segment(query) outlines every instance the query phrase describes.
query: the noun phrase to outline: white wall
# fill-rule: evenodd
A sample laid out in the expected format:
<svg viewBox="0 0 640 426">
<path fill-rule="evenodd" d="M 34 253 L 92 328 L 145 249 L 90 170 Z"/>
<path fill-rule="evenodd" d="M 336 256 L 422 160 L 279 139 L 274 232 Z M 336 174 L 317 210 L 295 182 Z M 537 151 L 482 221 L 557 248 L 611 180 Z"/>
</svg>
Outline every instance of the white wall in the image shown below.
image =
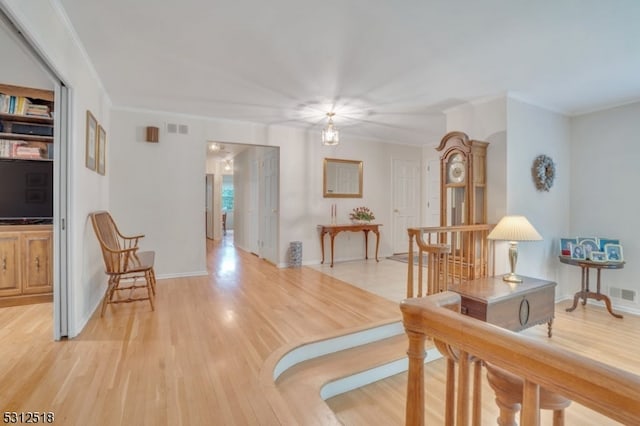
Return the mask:
<svg viewBox="0 0 640 426">
<path fill-rule="evenodd" d="M 498 97 L 464 105 L 451 109 L 446 114 L 447 132 L 456 131 L 462 131 L 471 139 L 489 142 L 487 150 L 487 222 L 494 224 L 507 213 L 507 106 L 505 97 Z M 499 243 L 496 247 L 496 273 L 503 273 L 509 269 L 505 261 L 500 263 L 500 259 L 507 259 L 507 246 Z"/>
<path fill-rule="evenodd" d="M 640 199 L 637 195 L 640 181 L 640 168 L 637 163 L 640 158 L 640 102 L 629 105 L 577 117 L 571 120 L 571 159 L 570 226 L 567 236 L 590 236 L 616 238 L 620 239 L 627 262 L 622 270 L 602 272 L 603 292 L 607 293 L 610 286 L 635 290 L 640 297 L 640 282 L 637 278 L 640 274 L 640 229 L 638 225 L 638 211 L 640 211 Z M 637 296 L 636 303 L 613 299 L 614 304 L 636 312 L 640 311 Z M 578 271 L 572 271 L 575 277 Z M 579 276 L 573 279 L 578 282 Z"/>
<path fill-rule="evenodd" d="M 54 83 L 46 71 L 38 61 L 34 58 L 32 53 L 23 45 L 23 41 L 15 35 L 13 29 L 7 28 L 3 21 L 0 21 L 0 58 L 2 58 L 2 79 L 0 83 L 25 87 L 54 90 Z"/>
<path fill-rule="evenodd" d="M 488 206 L 487 213 L 489 223 L 496 223 L 505 214 L 521 214 L 527 217 L 545 239 L 541 242 L 520 243 L 517 273 L 554 280 L 559 284 L 556 295 L 560 299 L 575 290 L 561 273 L 561 267 L 557 259 L 558 238 L 568 231 L 569 227 L 570 157 L 570 131 L 568 118 L 561 115 L 510 97 L 505 96 L 456 108 L 447 112 L 447 131 L 463 131 L 471 138 L 490 142 L 487 157 Z M 557 176 L 554 186 L 550 192 L 541 193 L 536 190 L 532 180 L 531 169 L 534 158 L 541 153 L 551 156 L 557 162 Z M 497 243 L 496 274 L 508 271 L 507 243 Z"/>
<path fill-rule="evenodd" d="M 567 117 L 513 98 L 507 98 L 507 213 L 525 215 L 542 236 L 544 241 L 523 243 L 519 243 L 518 273 L 557 281 L 556 297 L 561 298 L 573 294 L 576 290 L 574 281 L 562 274 L 563 269 L 557 258 L 559 254 L 559 238 L 565 237 L 569 231 L 570 217 L 570 172 L 571 168 L 570 153 L 570 123 Z M 542 154 L 552 157 L 556 166 L 556 175 L 553 186 L 548 192 L 536 190 L 532 175 L 532 166 L 536 157 Z"/>
<path fill-rule="evenodd" d="M 487 217 L 488 223 L 495 223 L 507 213 L 506 196 L 507 160 L 506 156 L 507 148 L 506 136 L 507 124 L 506 98 L 500 97 L 471 104 L 467 104 L 447 111 L 446 117 L 447 123 L 447 132 L 456 131 L 461 131 L 465 133 L 472 139 L 489 142 L 487 150 Z"/>
<path fill-rule="evenodd" d="M 322 147 L 317 132 L 309 133 L 305 130 L 157 113 L 116 109 L 112 114 L 110 193 L 111 210 L 122 223 L 123 229 L 139 230 L 147 235 L 146 242 L 157 251 L 157 273 L 162 276 L 178 276 L 204 272 L 204 232 L 203 205 L 205 162 L 204 141 L 210 140 L 280 147 L 280 226 L 277 264 L 286 266 L 289 241 L 303 241 L 304 263 L 319 263 L 321 256 L 317 225 L 330 222 L 330 204 L 337 203 L 340 222 L 348 223 L 348 212 L 355 207 L 365 205 L 374 210 L 378 222 L 383 224 L 381 235 L 380 257 L 391 254 L 391 162 L 393 158 L 419 158 L 421 148 L 345 138 L 338 147 Z M 322 197 L 322 161 L 324 157 L 364 160 L 364 195 L 362 199 L 326 199 Z M 346 233 L 336 237 L 336 260 L 363 258 L 362 235 Z M 159 144 L 143 143 L 143 128 L 150 125 L 161 128 Z M 168 135 L 165 130 L 167 122 L 189 124 L 190 135 Z M 146 204 L 138 203 L 135 199 L 144 199 Z"/>
<path fill-rule="evenodd" d="M 110 209 L 122 232 L 130 234 L 137 233 L 145 234 L 141 249 L 151 249 L 156 252 L 155 269 L 158 278 L 206 274 L 205 217 L 205 199 L 206 149 L 203 124 L 200 120 L 171 116 L 160 117 L 155 113 L 136 112 L 114 109 L 111 114 L 112 128 L 109 153 Z M 144 142 L 145 126 L 155 126 L 161 129 L 158 143 Z M 166 122 L 188 125 L 189 135 L 164 132 Z"/>
<path fill-rule="evenodd" d="M 82 50 L 68 29 L 66 17 L 61 13 L 55 1 L 26 2 L 18 0 L 0 0 L 0 4 L 70 89 L 71 109 L 69 136 L 69 190 L 70 208 L 67 220 L 70 250 L 69 293 L 69 335 L 74 336 L 80 332 L 94 311 L 104 292 L 106 279 L 103 269 L 100 251 L 87 216 L 90 211 L 108 208 L 108 177 L 110 173 L 108 160 L 106 178 L 84 167 L 86 110 L 90 110 L 97 119 L 107 130 L 107 145 L 110 139 L 109 101 L 93 69 Z"/>
</svg>

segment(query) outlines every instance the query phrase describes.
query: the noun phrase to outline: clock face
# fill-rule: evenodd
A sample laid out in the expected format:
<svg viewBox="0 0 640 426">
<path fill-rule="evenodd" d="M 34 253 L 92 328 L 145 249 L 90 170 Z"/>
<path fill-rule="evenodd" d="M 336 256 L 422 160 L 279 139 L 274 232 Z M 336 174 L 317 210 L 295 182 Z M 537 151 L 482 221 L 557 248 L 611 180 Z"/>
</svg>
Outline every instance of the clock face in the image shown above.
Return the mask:
<svg viewBox="0 0 640 426">
<path fill-rule="evenodd" d="M 450 163 L 448 173 L 449 181 L 453 183 L 460 183 L 464 181 L 465 175 L 465 166 L 463 162 L 457 161 Z"/>
</svg>

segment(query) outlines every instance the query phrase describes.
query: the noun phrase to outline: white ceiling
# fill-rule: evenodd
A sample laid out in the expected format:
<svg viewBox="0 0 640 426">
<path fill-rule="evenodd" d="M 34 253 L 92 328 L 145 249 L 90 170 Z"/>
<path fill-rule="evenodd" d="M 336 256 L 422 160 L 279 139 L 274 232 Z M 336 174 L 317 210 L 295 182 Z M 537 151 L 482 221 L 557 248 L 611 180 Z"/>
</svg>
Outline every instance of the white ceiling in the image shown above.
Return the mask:
<svg viewBox="0 0 640 426">
<path fill-rule="evenodd" d="M 571 116 L 640 99 L 640 0 L 341 0 L 312 1 L 304 0 L 113 0 L 107 1 L 59 0 L 93 63 L 114 105 L 272 124 L 300 126 L 319 133 L 329 110 L 337 112 L 334 120 L 344 142 L 351 135 L 419 145 L 439 140 L 445 129 L 443 111 L 459 105 L 509 93 L 521 99 Z"/>
</svg>

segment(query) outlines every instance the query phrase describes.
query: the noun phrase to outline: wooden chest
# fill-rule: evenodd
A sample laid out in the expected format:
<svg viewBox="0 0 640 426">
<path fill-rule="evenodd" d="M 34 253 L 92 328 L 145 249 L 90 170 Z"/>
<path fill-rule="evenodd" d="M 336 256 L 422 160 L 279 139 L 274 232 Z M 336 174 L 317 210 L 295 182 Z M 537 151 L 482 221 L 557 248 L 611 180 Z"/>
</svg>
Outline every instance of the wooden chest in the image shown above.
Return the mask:
<svg viewBox="0 0 640 426">
<path fill-rule="evenodd" d="M 549 336 L 551 336 L 551 324 L 554 318 L 555 296 L 556 282 L 522 276 L 524 282 L 517 284 L 503 281 L 501 276 L 476 279 L 451 286 L 449 290 L 459 293 L 461 297 L 461 313 L 513 331 L 518 331 L 538 324 L 549 323 Z"/>
</svg>

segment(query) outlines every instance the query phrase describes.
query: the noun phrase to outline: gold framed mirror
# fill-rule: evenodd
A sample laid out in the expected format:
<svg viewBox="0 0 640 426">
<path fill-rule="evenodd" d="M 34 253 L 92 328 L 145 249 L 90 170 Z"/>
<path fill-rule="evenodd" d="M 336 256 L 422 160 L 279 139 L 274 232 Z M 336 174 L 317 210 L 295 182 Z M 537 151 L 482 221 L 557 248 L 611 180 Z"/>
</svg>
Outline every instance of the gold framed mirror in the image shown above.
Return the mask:
<svg viewBox="0 0 640 426">
<path fill-rule="evenodd" d="M 323 196 L 326 198 L 362 198 L 363 190 L 363 162 L 355 160 L 347 160 L 341 159 L 325 158 L 323 166 Z"/>
</svg>

